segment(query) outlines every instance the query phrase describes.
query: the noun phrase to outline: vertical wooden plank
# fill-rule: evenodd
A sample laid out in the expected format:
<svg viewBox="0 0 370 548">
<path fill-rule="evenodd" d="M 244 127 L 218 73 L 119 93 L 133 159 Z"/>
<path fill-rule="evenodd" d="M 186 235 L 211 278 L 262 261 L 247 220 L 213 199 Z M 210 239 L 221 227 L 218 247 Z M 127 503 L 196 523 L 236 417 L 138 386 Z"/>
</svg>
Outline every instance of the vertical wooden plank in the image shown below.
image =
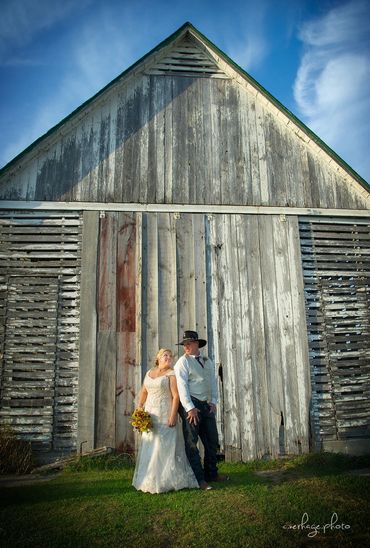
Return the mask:
<svg viewBox="0 0 370 548">
<path fill-rule="evenodd" d="M 222 199 L 224 204 L 240 204 L 242 200 L 242 188 L 238 181 L 236 165 L 238 161 L 239 149 L 240 129 L 238 113 L 238 98 L 237 89 L 231 80 L 225 80 L 226 100 L 225 114 L 227 121 L 226 141 L 225 160 L 225 179 L 222 190 L 223 195 Z"/>
<path fill-rule="evenodd" d="M 224 441 L 224 404 L 223 381 L 223 365 L 221 359 L 219 342 L 222 336 L 219 318 L 219 291 L 218 258 L 217 254 L 218 246 L 217 228 L 218 224 L 216 221 L 217 217 L 208 215 L 205 220 L 206 254 L 206 277 L 207 283 L 206 287 L 207 301 L 207 330 L 208 334 L 207 338 L 208 344 L 207 348 L 208 354 L 214 361 L 218 381 L 219 399 L 216 418 L 219 437 L 220 450 L 223 454 L 225 450 Z"/>
<path fill-rule="evenodd" d="M 148 203 L 148 172 L 149 166 L 148 161 L 149 133 L 148 129 L 149 125 L 149 99 L 150 81 L 149 77 L 142 75 L 142 85 L 141 89 L 142 99 L 140 106 L 140 137 L 138 141 L 138 149 L 136 152 L 139 156 L 139 163 L 140 167 L 139 178 L 139 185 L 140 189 L 139 194 L 139 203 Z"/>
<path fill-rule="evenodd" d="M 213 203 L 213 198 L 212 194 L 213 190 L 212 179 L 212 167 L 214 160 L 212 156 L 212 120 L 211 89 L 211 78 L 200 78 L 201 99 L 202 105 L 200 109 L 200 114 L 202 118 L 200 126 L 200 131 L 202 132 L 203 144 L 201 156 L 197 161 L 202 163 L 203 175 L 203 180 L 200 180 L 197 189 L 197 203 Z"/>
<path fill-rule="evenodd" d="M 302 260 L 300 246 L 298 217 L 292 216 L 287 217 L 287 246 L 290 269 L 291 290 L 293 323 L 293 336 L 296 359 L 296 369 L 299 409 L 299 425 L 298 432 L 300 449 L 304 453 L 309 451 L 309 436 L 311 383 L 310 378 L 310 367 L 308 349 L 308 336 L 305 316 L 306 314 L 305 305 Z"/>
<path fill-rule="evenodd" d="M 325 175 L 323 171 L 322 159 L 315 157 L 315 168 L 317 175 L 318 196 L 319 198 L 320 207 L 330 207 L 330 190 Z"/>
<path fill-rule="evenodd" d="M 116 423 L 115 427 L 116 447 L 122 451 L 134 453 L 134 436 L 130 422 L 130 418 L 134 405 L 134 400 L 136 392 L 135 366 L 136 350 L 135 346 L 136 342 L 135 334 L 136 328 L 136 256 L 136 221 L 134 213 L 119 213 L 118 218 L 117 245 L 117 352 L 116 397 Z"/>
<path fill-rule="evenodd" d="M 220 156 L 219 152 L 220 148 L 220 108 L 219 98 L 222 97 L 219 87 L 219 81 L 216 79 L 212 79 L 210 83 L 211 122 L 210 134 L 211 144 L 211 155 L 212 159 L 211 166 L 211 181 L 210 188 L 207 192 L 207 203 L 212 204 L 220 204 L 221 196 L 221 177 Z"/>
<path fill-rule="evenodd" d="M 266 153 L 267 169 L 269 180 L 269 184 L 271 200 L 270 205 L 280 205 L 285 202 L 286 197 L 282 195 L 281 190 L 280 160 L 277 156 L 276 149 L 276 143 L 274 121 L 270 112 L 266 112 L 265 123 Z"/>
<path fill-rule="evenodd" d="M 150 126 L 151 130 L 149 134 L 149 152 L 151 160 L 151 173 L 156 186 L 151 189 L 148 195 L 148 199 L 156 203 L 164 203 L 165 185 L 164 147 L 165 149 L 164 134 L 164 124 L 165 120 L 164 105 L 164 78 L 157 76 L 151 77 L 151 91 L 150 114 Z"/>
<path fill-rule="evenodd" d="M 257 458 L 270 453 L 269 446 L 269 433 L 270 425 L 268 408 L 266 404 L 268 400 L 268 389 L 266 373 L 265 369 L 266 365 L 266 349 L 265 330 L 266 332 L 263 304 L 263 283 L 261 273 L 261 246 L 258 221 L 258 216 L 251 215 L 246 218 L 246 249 L 248 280 L 248 296 L 250 304 L 249 309 L 249 334 L 251 342 L 251 360 L 253 395 L 255 420 L 255 454 Z"/>
<path fill-rule="evenodd" d="M 177 294 L 176 253 L 176 220 L 174 215 L 170 213 L 158 214 L 158 346 L 162 348 L 166 347 L 174 350 L 178 335 L 177 324 Z"/>
<path fill-rule="evenodd" d="M 92 126 L 90 144 L 91 149 L 91 153 L 90 176 L 89 186 L 87 196 L 88 201 L 98 201 L 97 195 L 98 197 L 99 178 L 98 169 L 99 165 L 98 163 L 100 142 L 100 111 L 94 111 L 92 118 Z"/>
<path fill-rule="evenodd" d="M 104 446 L 115 447 L 115 406 L 116 384 L 116 366 L 117 342 L 116 331 L 102 331 L 98 332 L 97 345 L 97 375 L 96 379 L 97 385 L 97 392 L 96 406 L 97 410 L 96 433 L 96 446 L 100 447 Z"/>
<path fill-rule="evenodd" d="M 259 168 L 260 190 L 260 201 L 261 205 L 269 205 L 270 201 L 270 190 L 268 182 L 267 164 L 266 159 L 265 124 L 265 113 L 264 108 L 259 100 L 257 98 L 255 103 L 256 113 L 256 122 L 257 142 L 259 158 Z"/>
<path fill-rule="evenodd" d="M 93 168 L 93 117 L 90 113 L 82 123 L 81 140 L 81 154 L 80 191 L 80 199 L 83 201 L 91 201 L 90 190 L 90 186 L 91 172 Z"/>
<path fill-rule="evenodd" d="M 228 133 L 229 129 L 228 118 L 228 114 L 227 92 L 229 88 L 224 80 L 219 80 L 219 86 L 218 100 L 219 104 L 218 113 L 218 122 L 219 140 L 218 138 L 219 149 L 215 152 L 220 158 L 219 163 L 220 171 L 219 169 L 220 187 L 220 204 L 229 204 L 229 190 L 228 186 L 229 180 L 228 173 L 229 167 L 228 140 Z"/>
<path fill-rule="evenodd" d="M 299 419 L 298 385 L 296 373 L 296 357 L 292 332 L 294 328 L 292 306 L 290 271 L 287 252 L 287 236 L 286 219 L 277 216 L 273 216 L 273 236 L 275 260 L 277 297 L 281 344 L 281 353 L 285 410 L 284 423 L 286 438 L 286 448 L 289 453 L 297 453 L 299 449 L 298 441 Z"/>
<path fill-rule="evenodd" d="M 301 153 L 302 144 L 295 142 L 294 135 L 289 135 L 289 140 L 288 147 L 293 147 L 294 153 L 290 157 L 290 161 L 287 166 L 289 195 L 288 199 L 290 204 L 295 207 L 305 207 L 305 199 L 306 201 L 305 192 L 306 192 L 305 188 L 306 182 L 303 175 L 302 152 Z"/>
<path fill-rule="evenodd" d="M 249 143 L 251 162 L 252 204 L 258 206 L 261 202 L 261 189 L 260 184 L 259 161 L 259 156 L 257 136 L 256 125 L 256 99 L 250 95 L 248 102 L 249 107 L 248 110 L 248 129 Z"/>
<path fill-rule="evenodd" d="M 115 446 L 115 410 L 117 343 L 116 336 L 116 316 L 117 244 L 117 216 L 116 212 L 107 213 L 100 220 L 99 257 L 99 281 L 98 304 L 98 336 L 97 359 L 97 392 L 96 396 L 98 416 L 97 417 L 96 442 L 98 446 Z"/>
<path fill-rule="evenodd" d="M 190 196 L 189 193 L 189 163 L 191 160 L 188 155 L 187 130 L 188 125 L 187 116 L 187 90 L 193 79 L 184 77 L 179 78 L 173 77 L 173 100 L 172 104 L 173 120 L 172 126 L 173 148 L 173 203 L 189 203 Z"/>
<path fill-rule="evenodd" d="M 109 167 L 108 158 L 109 154 L 110 134 L 111 121 L 110 116 L 110 105 L 106 103 L 101 106 L 100 111 L 101 117 L 100 121 L 99 136 L 98 176 L 97 200 L 101 202 L 107 202 L 107 188 L 109 176 Z"/>
<path fill-rule="evenodd" d="M 146 96 L 143 92 L 143 87 L 140 77 L 134 80 L 134 93 L 131 106 L 130 117 L 130 129 L 128 138 L 126 143 L 129 147 L 129 155 L 126 169 L 130 171 L 130 180 L 129 187 L 130 189 L 129 200 L 134 203 L 139 202 L 140 197 L 142 192 L 141 187 L 141 159 L 140 148 L 142 145 L 142 136 L 141 138 L 143 119 L 143 115 L 145 116 L 146 107 L 143 107 L 143 101 L 146 100 Z"/>
<path fill-rule="evenodd" d="M 205 335 L 207 332 L 207 299 L 206 294 L 207 290 L 206 285 L 206 269 L 205 246 L 205 234 L 204 215 L 193 215 L 193 231 L 194 253 L 194 286 L 195 330 Z"/>
<path fill-rule="evenodd" d="M 96 415 L 95 400 L 96 386 L 95 382 L 96 376 L 97 321 L 96 297 L 97 293 L 97 272 L 98 250 L 99 212 L 84 212 L 83 217 L 81 276 L 80 338 L 79 375 L 78 417 L 77 446 L 78 451 L 83 441 L 83 450 L 89 450 L 95 447 L 95 433 Z"/>
<path fill-rule="evenodd" d="M 311 195 L 312 205 L 311 207 L 319 207 L 320 201 L 318 184 L 316 168 L 314 156 L 309 149 L 307 153 L 308 178 Z"/>
<path fill-rule="evenodd" d="M 292 138 L 292 136 L 285 132 L 283 133 L 284 139 L 283 143 L 286 151 L 291 151 L 288 161 L 284 162 L 285 169 L 284 170 L 284 174 L 287 190 L 287 201 L 286 205 L 294 207 L 297 207 L 302 194 L 302 189 L 299 188 L 299 177 L 297 173 L 296 165 L 297 159 L 297 147 Z"/>
<path fill-rule="evenodd" d="M 153 361 L 159 347 L 158 320 L 158 308 L 159 304 L 158 297 L 158 214 L 155 213 L 145 214 L 145 242 L 143 242 L 143 320 L 142 325 L 143 331 L 143 351 L 142 358 L 143 370 L 145 371 L 153 365 Z M 144 254 L 145 256 L 145 264 L 144 261 Z"/>
<path fill-rule="evenodd" d="M 172 92 L 172 84 L 173 86 L 172 78 L 166 77 L 164 80 L 164 100 L 165 104 L 164 121 L 164 203 L 172 203 L 173 199 L 173 165 L 172 161 L 173 157 L 173 142 L 172 125 L 173 121 Z"/>
<path fill-rule="evenodd" d="M 84 126 L 84 122 L 83 119 L 76 129 L 76 146 L 79 152 L 78 157 L 76 160 L 75 171 L 76 178 L 74 191 L 73 195 L 75 201 L 81 201 L 82 186 L 82 164 L 83 160 L 82 155 L 83 144 Z M 53 163 L 56 164 L 55 159 L 55 147 L 53 147 L 53 151 L 54 159 Z"/>
<path fill-rule="evenodd" d="M 25 167 L 23 169 L 22 174 L 20 177 L 20 184 L 22 188 L 26 188 L 26 200 L 33 200 L 37 199 L 36 196 L 36 164 L 34 159 L 33 161 L 27 162 Z M 59 148 L 57 144 L 57 149 Z"/>
<path fill-rule="evenodd" d="M 114 202 L 122 202 L 124 179 L 124 167 L 123 163 L 124 153 L 124 147 L 126 127 L 125 114 L 126 108 L 126 103 L 127 87 L 123 87 L 117 95 L 117 109 L 116 118 L 115 136 L 114 179 Z"/>
<path fill-rule="evenodd" d="M 193 229 L 193 216 L 190 214 L 182 214 L 177 221 L 176 229 L 177 267 L 177 298 L 178 310 L 177 308 L 179 336 L 185 330 L 192 329 L 196 322 L 195 313 L 195 295 L 194 272 L 194 252 Z"/>
<path fill-rule="evenodd" d="M 248 227 L 248 216 L 234 215 L 231 217 L 232 235 L 235 247 L 235 258 L 230 270 L 234 292 L 234 338 L 233 347 L 235 347 L 237 370 L 238 411 L 239 415 L 241 441 L 240 445 L 241 453 L 241 460 L 245 461 L 255 458 L 257 454 L 256 433 L 256 425 L 257 421 L 254 397 L 254 384 L 257 379 L 253 379 L 252 348 L 254 341 L 251 333 L 250 316 L 254 300 L 251 301 L 248 289 L 250 281 L 248 270 L 248 266 L 250 259 L 246 242 L 249 237 Z"/>
<path fill-rule="evenodd" d="M 233 287 L 237 270 L 234 260 L 235 248 L 230 228 L 230 216 L 220 214 L 217 218 L 218 228 L 218 235 L 216 247 L 217 259 L 217 274 L 219 278 L 219 304 L 220 324 L 222 328 L 222 335 L 220 341 L 220 356 L 223 367 L 223 381 L 224 403 L 223 407 L 224 417 L 224 436 L 225 458 L 229 461 L 241 461 L 241 429 L 240 431 L 237 370 L 238 366 L 235 339 L 234 310 L 234 302 Z"/>
<path fill-rule="evenodd" d="M 325 168 L 325 175 L 327 183 L 329 187 L 328 190 L 330 207 L 332 208 L 336 208 L 337 206 L 337 200 L 336 183 L 336 179 L 332 169 L 332 165 L 326 165 Z M 362 206 L 361 201 L 360 201 L 358 205 L 359 209 Z"/>
<path fill-rule="evenodd" d="M 198 181 L 198 159 L 199 147 L 197 131 L 197 119 L 198 121 L 197 104 L 198 93 L 197 86 L 197 81 L 195 78 L 194 81 L 187 89 L 185 93 L 186 97 L 186 125 L 183 130 L 186 140 L 186 145 L 188 157 L 188 194 L 187 201 L 190 203 L 196 203 L 196 189 Z"/>
<path fill-rule="evenodd" d="M 244 89 L 240 87 L 239 92 L 239 113 L 240 135 L 240 157 L 238 163 L 239 182 L 238 183 L 241 188 L 241 204 L 249 204 L 253 203 L 252 198 L 252 175 L 251 158 L 249 142 L 249 121 L 248 117 L 249 101 L 249 95 Z"/>
<path fill-rule="evenodd" d="M 136 214 L 136 248 L 135 252 L 136 260 L 136 275 L 135 298 L 135 304 L 136 316 L 135 320 L 136 334 L 136 345 L 135 352 L 136 356 L 135 363 L 136 366 L 135 371 L 134 387 L 135 393 L 135 399 L 139 392 L 144 374 L 143 367 L 143 315 L 144 315 L 143 311 L 146 307 L 144 305 L 146 301 L 145 299 L 146 289 L 144 286 L 145 275 L 143 275 L 143 264 L 145 260 L 144 251 L 144 242 L 147 235 L 144 234 L 145 228 L 143 221 L 143 215 L 141 212 Z"/>
<path fill-rule="evenodd" d="M 139 158 L 137 142 L 137 134 L 140 117 L 140 108 L 141 94 L 138 88 L 136 78 L 127 85 L 124 108 L 122 115 L 123 132 L 121 136 L 122 146 L 122 193 L 122 202 L 134 202 L 138 200 L 137 196 L 138 190 L 138 182 L 136 177 Z"/>
<path fill-rule="evenodd" d="M 115 95 L 110 98 L 109 103 L 109 120 L 110 124 L 109 129 L 109 140 L 107 148 L 107 152 L 108 156 L 106 160 L 106 189 L 105 198 L 107 202 L 114 202 L 114 182 L 115 176 L 114 172 L 115 168 L 115 158 L 116 138 L 117 116 L 117 95 Z"/>
<path fill-rule="evenodd" d="M 301 161 L 302 183 L 304 204 L 303 207 L 313 207 L 313 203 L 311 189 L 309 173 L 307 148 L 303 145 L 300 147 Z"/>
<path fill-rule="evenodd" d="M 283 383 L 281 349 L 281 342 L 279 325 L 277 291 L 275 273 L 275 262 L 273 246 L 272 216 L 261 215 L 258 219 L 259 227 L 261 264 L 261 271 L 263 295 L 265 337 L 266 371 L 266 381 L 268 394 L 269 428 L 269 443 L 271 455 L 276 458 L 280 453 L 279 444 L 279 431 L 281 424 L 281 413 L 285 413 L 283 394 Z"/>
</svg>

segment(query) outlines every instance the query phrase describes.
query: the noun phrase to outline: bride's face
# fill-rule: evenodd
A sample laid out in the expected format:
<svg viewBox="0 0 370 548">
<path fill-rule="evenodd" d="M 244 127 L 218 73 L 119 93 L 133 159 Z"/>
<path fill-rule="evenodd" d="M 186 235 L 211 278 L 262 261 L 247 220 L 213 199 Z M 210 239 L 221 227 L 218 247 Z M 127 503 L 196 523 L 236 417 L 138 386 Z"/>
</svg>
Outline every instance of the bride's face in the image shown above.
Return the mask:
<svg viewBox="0 0 370 548">
<path fill-rule="evenodd" d="M 172 354 L 166 351 L 162 355 L 159 359 L 158 364 L 159 362 L 159 366 L 165 367 L 169 367 L 172 365 L 173 357 L 172 359 Z"/>
</svg>

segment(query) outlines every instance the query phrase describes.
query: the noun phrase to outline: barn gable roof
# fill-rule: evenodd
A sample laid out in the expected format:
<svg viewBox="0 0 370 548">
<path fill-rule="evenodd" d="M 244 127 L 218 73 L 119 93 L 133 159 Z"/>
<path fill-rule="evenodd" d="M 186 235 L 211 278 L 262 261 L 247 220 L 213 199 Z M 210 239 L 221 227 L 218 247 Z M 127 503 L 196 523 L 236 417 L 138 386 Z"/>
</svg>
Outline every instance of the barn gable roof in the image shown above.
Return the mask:
<svg viewBox="0 0 370 548">
<path fill-rule="evenodd" d="M 94 95 L 25 149 L 0 170 L 0 176 L 8 172 L 40 145 L 53 136 L 60 128 L 80 115 L 94 103 L 102 99 L 126 79 L 141 73 L 148 74 L 161 74 L 219 78 L 233 78 L 251 89 L 256 93 L 260 93 L 266 100 L 266 104 L 273 106 L 297 128 L 300 137 L 307 142 L 313 143 L 328 154 L 339 166 L 368 191 L 370 191 L 370 185 L 322 140 L 278 100 L 190 23 L 187 22 L 114 79 Z"/>
</svg>

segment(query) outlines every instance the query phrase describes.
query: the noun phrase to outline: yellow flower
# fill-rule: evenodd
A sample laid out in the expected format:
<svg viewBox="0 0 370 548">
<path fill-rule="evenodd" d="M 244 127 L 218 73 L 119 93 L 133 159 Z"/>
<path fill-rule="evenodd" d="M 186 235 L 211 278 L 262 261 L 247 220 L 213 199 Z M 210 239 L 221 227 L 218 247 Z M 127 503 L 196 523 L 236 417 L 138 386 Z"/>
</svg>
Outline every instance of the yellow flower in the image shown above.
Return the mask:
<svg viewBox="0 0 370 548">
<path fill-rule="evenodd" d="M 131 424 L 133 428 L 137 430 L 141 433 L 145 432 L 149 432 L 152 427 L 152 422 L 150 414 L 143 409 L 137 409 L 132 413 L 131 420 Z"/>
</svg>

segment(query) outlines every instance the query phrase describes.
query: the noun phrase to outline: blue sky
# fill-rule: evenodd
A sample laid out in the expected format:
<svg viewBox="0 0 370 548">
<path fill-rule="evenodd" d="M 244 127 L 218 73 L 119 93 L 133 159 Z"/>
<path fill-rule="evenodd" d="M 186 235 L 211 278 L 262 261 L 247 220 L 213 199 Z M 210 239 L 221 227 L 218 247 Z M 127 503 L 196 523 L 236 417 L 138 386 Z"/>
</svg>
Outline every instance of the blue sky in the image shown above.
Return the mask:
<svg viewBox="0 0 370 548">
<path fill-rule="evenodd" d="M 237 0 L 227 2 L 216 0 L 120 0 L 0 0 L 0 166 L 4 165 L 30 144 L 188 20 L 252 76 L 308 126 L 366 180 L 370 182 L 370 0 Z"/>
</svg>

